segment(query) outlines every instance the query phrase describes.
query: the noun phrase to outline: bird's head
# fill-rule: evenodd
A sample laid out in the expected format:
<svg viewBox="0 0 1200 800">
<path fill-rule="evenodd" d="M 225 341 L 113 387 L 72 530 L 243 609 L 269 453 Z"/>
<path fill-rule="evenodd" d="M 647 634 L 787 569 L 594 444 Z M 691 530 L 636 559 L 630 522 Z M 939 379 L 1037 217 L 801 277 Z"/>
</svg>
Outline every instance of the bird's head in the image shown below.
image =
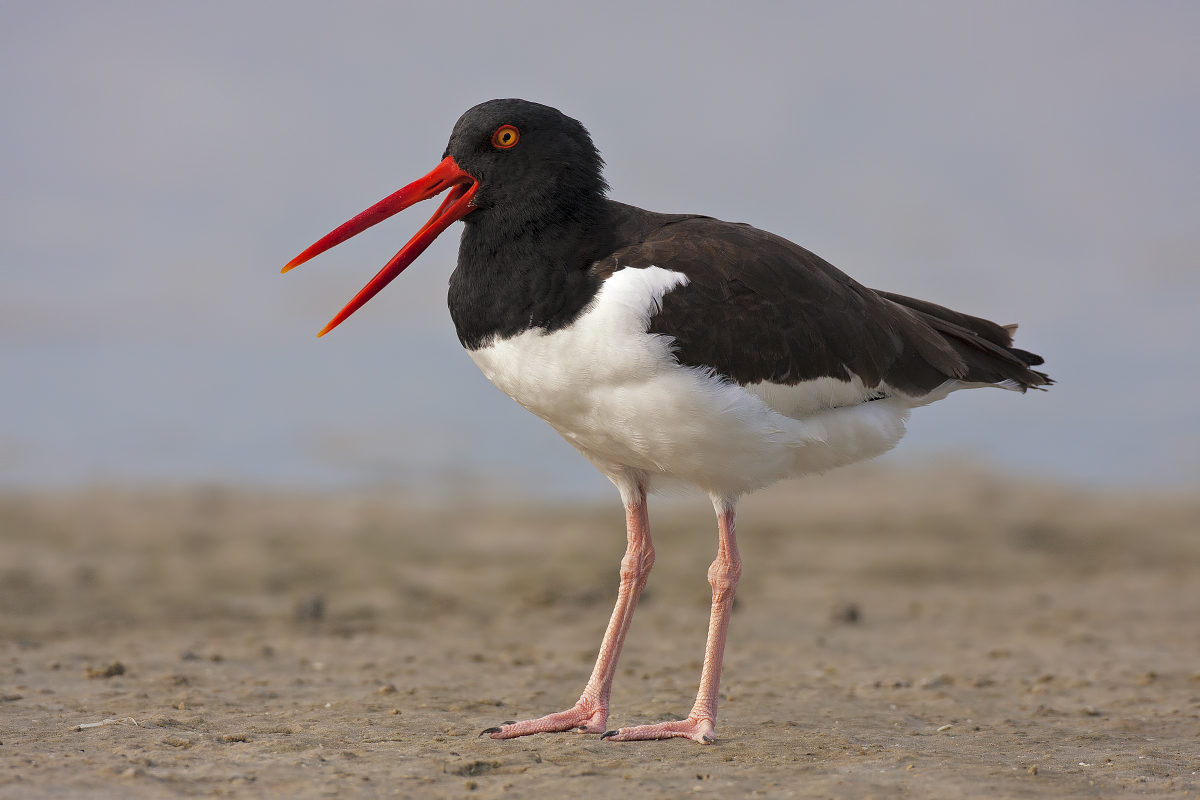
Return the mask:
<svg viewBox="0 0 1200 800">
<path fill-rule="evenodd" d="M 602 195 L 607 188 L 601 175 L 603 162 L 583 124 L 550 107 L 518 99 L 491 100 L 476 106 L 462 115 L 454 127 L 445 154 L 476 179 L 479 187 L 472 203 L 481 213 L 470 220 L 479 224 L 492 216 L 518 220 L 537 219 L 570 205 L 578 197 Z"/>
<path fill-rule="evenodd" d="M 416 259 L 451 223 L 469 216 L 468 223 L 513 230 L 527 230 L 570 217 L 573 211 L 591 200 L 602 197 L 607 188 L 601 173 L 603 162 L 583 125 L 553 108 L 519 99 L 498 99 L 479 104 L 462 115 L 454 127 L 441 163 L 427 174 L 349 220 L 304 251 L 283 268 L 285 272 L 416 203 L 450 190 L 431 219 L 320 333 L 324 335 L 368 301 Z"/>
</svg>

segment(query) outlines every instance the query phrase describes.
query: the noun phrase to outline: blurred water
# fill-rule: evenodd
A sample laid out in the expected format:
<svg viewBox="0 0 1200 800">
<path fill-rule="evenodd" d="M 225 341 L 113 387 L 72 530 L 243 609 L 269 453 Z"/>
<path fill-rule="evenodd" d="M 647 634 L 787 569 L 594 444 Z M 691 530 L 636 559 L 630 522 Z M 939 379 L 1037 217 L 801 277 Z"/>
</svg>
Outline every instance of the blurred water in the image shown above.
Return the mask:
<svg viewBox="0 0 1200 800">
<path fill-rule="evenodd" d="M 270 486 L 351 487 L 383 484 L 423 491 L 468 484 L 490 493 L 510 491 L 549 497 L 606 495 L 610 485 L 551 429 L 486 382 L 446 326 L 398 326 L 381 337 L 348 328 L 340 340 L 274 337 L 252 341 L 149 341 L 137 338 L 8 343 L 0 347 L 4 400 L 0 408 L 0 485 L 26 487 L 108 481 L 152 482 L 228 481 Z M 1195 376 L 1177 376 L 1178 393 L 1158 393 L 1149 413 L 1137 410 L 1142 387 L 1106 383 L 1102 364 L 1088 363 L 1086 352 L 1055 350 L 1048 367 L 1060 383 L 1048 392 L 1022 395 L 996 390 L 965 391 L 913 414 L 906 439 L 885 459 L 900 462 L 951 453 L 1017 472 L 1040 474 L 1096 485 L 1165 486 L 1197 484 L 1195 398 L 1200 392 Z M 1138 367 L 1152 374 L 1170 367 L 1145 356 Z M 1125 403 L 1134 413 L 1114 421 L 1110 407 Z M 1090 396 L 1107 393 L 1103 402 L 1089 403 Z"/>
<path fill-rule="evenodd" d="M 7 384 L 0 426 L 0 483 L 11 486 L 67 485 L 102 480 L 147 482 L 230 481 L 275 486 L 337 487 L 389 483 L 424 485 L 479 477 L 493 488 L 511 485 L 555 493 L 585 491 L 595 483 L 590 465 L 561 457 L 574 452 L 546 427 L 502 395 L 483 378 L 452 337 L 440 339 L 409 331 L 361 350 L 353 359 L 312 339 L 272 345 L 225 342 L 69 341 L 0 349 L 0 368 Z"/>
</svg>

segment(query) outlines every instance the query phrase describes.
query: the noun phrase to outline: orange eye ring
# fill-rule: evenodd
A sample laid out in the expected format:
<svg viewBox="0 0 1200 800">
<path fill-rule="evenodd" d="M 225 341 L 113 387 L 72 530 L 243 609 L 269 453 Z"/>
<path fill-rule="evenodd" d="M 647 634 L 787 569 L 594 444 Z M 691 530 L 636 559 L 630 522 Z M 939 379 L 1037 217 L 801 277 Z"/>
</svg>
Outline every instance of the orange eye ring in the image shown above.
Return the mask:
<svg viewBox="0 0 1200 800">
<path fill-rule="evenodd" d="M 520 137 L 520 133 L 518 129 L 511 125 L 501 125 L 494 133 L 491 140 L 493 147 L 500 149 L 509 149 L 516 145 Z"/>
</svg>

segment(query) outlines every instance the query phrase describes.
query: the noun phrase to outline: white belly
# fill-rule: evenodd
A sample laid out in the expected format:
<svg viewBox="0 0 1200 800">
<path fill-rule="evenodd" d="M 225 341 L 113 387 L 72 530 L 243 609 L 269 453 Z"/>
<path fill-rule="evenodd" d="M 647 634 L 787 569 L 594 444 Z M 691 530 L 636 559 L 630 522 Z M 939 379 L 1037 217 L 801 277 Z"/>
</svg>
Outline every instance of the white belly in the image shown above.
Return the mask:
<svg viewBox="0 0 1200 800">
<path fill-rule="evenodd" d="M 646 333 L 651 316 L 666 293 L 688 281 L 684 274 L 654 267 L 621 270 L 605 281 L 593 303 L 571 326 L 548 334 L 537 328 L 468 352 L 487 378 L 526 408 L 541 417 L 615 482 L 630 471 L 682 479 L 709 493 L 730 496 L 745 493 L 790 476 L 820 471 L 884 453 L 902 437 L 909 404 L 894 398 L 864 403 L 862 385 L 824 379 L 788 388 L 761 383 L 746 389 L 712 376 L 706 369 L 678 366 L 672 355 L 670 338 Z"/>
</svg>

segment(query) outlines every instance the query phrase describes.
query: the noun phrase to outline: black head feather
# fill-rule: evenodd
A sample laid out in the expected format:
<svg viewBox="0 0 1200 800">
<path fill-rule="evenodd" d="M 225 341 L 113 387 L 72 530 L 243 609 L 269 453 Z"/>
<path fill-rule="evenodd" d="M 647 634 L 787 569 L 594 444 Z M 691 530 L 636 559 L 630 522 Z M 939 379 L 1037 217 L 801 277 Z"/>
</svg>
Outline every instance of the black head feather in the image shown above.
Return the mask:
<svg viewBox="0 0 1200 800">
<path fill-rule="evenodd" d="M 599 282 L 587 269 L 602 254 L 612 250 L 609 202 L 604 198 L 608 187 L 602 176 L 603 161 L 584 125 L 553 108 L 515 98 L 485 102 L 467 111 L 454 126 L 446 152 L 480 184 L 473 203 L 478 209 L 465 217 L 458 266 L 451 278 L 448 302 L 461 342 L 473 350 L 492 336 L 509 336 L 535 326 L 550 331 L 570 323 L 595 294 Z M 492 141 L 497 129 L 508 124 L 516 128 L 520 137 L 514 146 L 500 149 Z"/>
<path fill-rule="evenodd" d="M 603 161 L 588 132 L 581 123 L 551 107 L 518 99 L 498 99 L 477 105 L 462 115 L 454 127 L 445 154 L 453 156 L 457 164 L 476 178 L 480 185 L 473 203 L 478 209 L 465 219 L 468 226 L 524 226 L 550 223 L 582 206 L 586 207 L 603 198 L 608 188 L 602 176 Z M 504 125 L 512 125 L 519 133 L 519 141 L 510 148 L 498 148 L 493 143 L 493 134 Z"/>
</svg>

